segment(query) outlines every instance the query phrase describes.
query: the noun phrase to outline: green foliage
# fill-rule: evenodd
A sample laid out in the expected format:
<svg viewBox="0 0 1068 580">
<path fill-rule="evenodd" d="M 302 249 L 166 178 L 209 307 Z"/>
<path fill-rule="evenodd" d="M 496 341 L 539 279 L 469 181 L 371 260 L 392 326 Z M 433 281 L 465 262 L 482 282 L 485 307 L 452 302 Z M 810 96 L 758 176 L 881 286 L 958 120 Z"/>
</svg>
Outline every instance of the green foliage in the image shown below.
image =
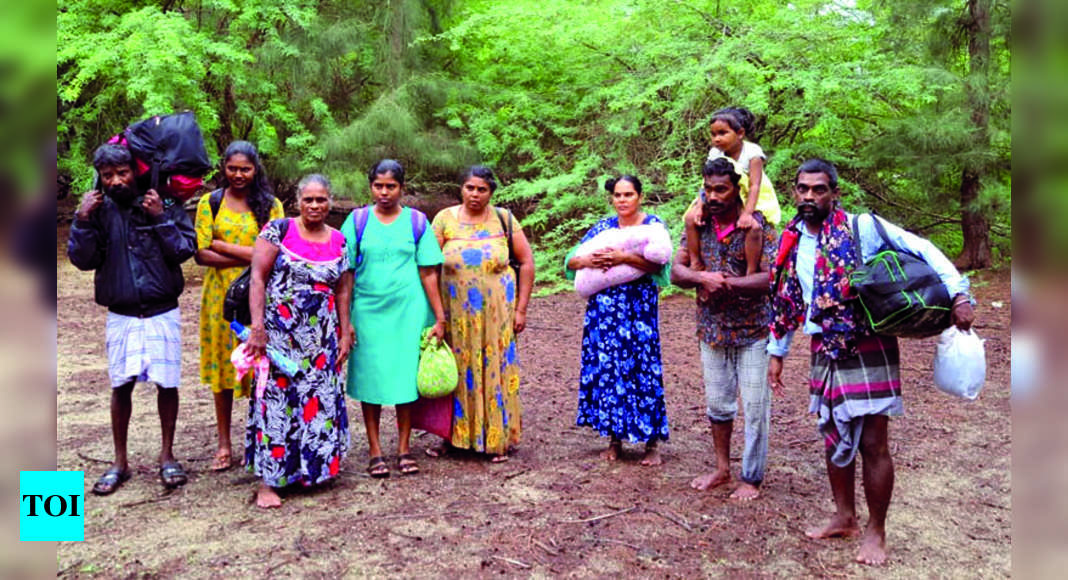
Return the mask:
<svg viewBox="0 0 1068 580">
<path fill-rule="evenodd" d="M 438 2 L 313 2 L 306 0 L 206 0 L 197 3 L 108 0 L 63 0 L 57 18 L 58 50 L 59 139 L 67 148 L 59 163 L 62 171 L 74 177 L 78 192 L 88 188 L 92 177 L 86 162 L 94 148 L 132 121 L 155 113 L 193 109 L 216 156 L 235 138 L 254 141 L 264 158 L 268 173 L 283 190 L 310 171 L 332 171 L 348 186 L 375 155 L 390 152 L 416 168 L 455 174 L 456 166 L 477 157 L 447 126 L 434 126 L 432 114 L 444 100 L 444 86 L 417 74 L 437 67 L 420 59 L 434 54 L 434 46 L 408 50 L 417 35 L 439 32 L 435 21 L 448 11 Z"/>
<path fill-rule="evenodd" d="M 0 182 L 4 190 L 16 187 L 23 195 L 40 191 L 42 176 L 47 168 L 48 156 L 44 155 L 51 131 L 52 114 L 50 101 L 52 70 L 51 52 L 54 48 L 52 14 L 49 8 L 39 3 L 19 3 L 6 5 L 4 17 L 0 22 L 0 33 L 4 40 L 0 45 L 0 132 L 5 138 L 0 144 Z"/>
<path fill-rule="evenodd" d="M 962 168 L 982 165 L 991 174 L 981 199 L 982 210 L 1008 224 L 1007 132 L 993 131 L 992 144 L 976 143 L 967 113 L 962 72 L 937 56 L 923 40 L 937 35 L 938 16 L 954 6 L 947 3 L 904 6 L 910 13 L 899 18 L 895 7 L 815 1 L 789 3 L 714 3 L 607 1 L 582 4 L 549 0 L 467 4 L 457 23 L 441 35 L 462 65 L 457 76 L 470 82 L 439 115 L 443 121 L 463 131 L 511 183 L 499 197 L 530 211 L 525 220 L 540 253 L 553 260 L 548 271 L 543 267 L 538 279 L 557 281 L 558 258 L 607 207 L 592 201 L 605 172 L 635 172 L 648 183 L 647 202 L 673 224 L 699 184 L 699 167 L 708 148 L 706 121 L 716 108 L 744 105 L 757 115 L 756 139 L 771 155 L 766 171 L 786 208 L 793 169 L 806 157 L 821 156 L 838 164 L 848 206 L 869 206 L 910 227 L 928 228 L 933 220 L 959 215 L 957 196 Z M 1007 110 L 1007 65 L 997 69 L 995 109 Z M 948 251 L 960 250 L 959 236 L 944 239 Z M 1007 50 L 999 51 L 999 63 L 1007 64 Z M 897 26 L 906 15 L 911 27 Z"/>
<path fill-rule="evenodd" d="M 591 224 L 611 211 L 601 185 L 610 174 L 635 173 L 646 183 L 645 203 L 680 233 L 682 212 L 700 186 L 700 166 L 708 151 L 707 119 L 718 108 L 743 105 L 756 115 L 755 140 L 770 154 L 764 173 L 774 184 L 786 217 L 793 215 L 788 190 L 798 162 L 817 155 L 838 164 L 847 208 L 872 209 L 932 237 L 951 254 L 959 249 L 960 185 L 965 168 L 983 174 L 983 190 L 972 206 L 987 216 L 1007 254 L 1010 196 L 1010 63 L 1007 5 L 990 0 L 993 37 L 988 78 L 977 79 L 969 65 L 962 2 L 796 0 L 792 2 L 613 0 L 414 1 L 205 0 L 195 3 L 122 0 L 61 0 L 57 19 L 61 142 L 66 146 L 61 169 L 86 181 L 85 162 L 92 148 L 131 120 L 163 109 L 193 109 L 218 150 L 237 137 L 254 141 L 265 155 L 269 173 L 284 187 L 312 169 L 328 172 L 344 196 L 364 196 L 366 168 L 379 157 L 397 157 L 407 164 L 415 192 L 440 190 L 462 166 L 478 161 L 494 166 L 502 183 L 494 201 L 516 210 L 535 246 L 540 282 L 560 284 L 562 257 Z M 984 137 L 972 124 L 970 109 L 977 94 L 990 106 L 990 126 Z"/>
</svg>

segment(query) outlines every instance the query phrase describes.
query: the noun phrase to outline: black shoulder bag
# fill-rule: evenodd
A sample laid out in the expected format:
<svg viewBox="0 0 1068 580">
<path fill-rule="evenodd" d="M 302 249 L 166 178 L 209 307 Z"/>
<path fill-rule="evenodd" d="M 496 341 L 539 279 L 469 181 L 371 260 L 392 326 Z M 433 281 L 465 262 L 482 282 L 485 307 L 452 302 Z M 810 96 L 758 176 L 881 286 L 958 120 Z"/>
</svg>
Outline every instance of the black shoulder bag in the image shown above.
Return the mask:
<svg viewBox="0 0 1068 580">
<path fill-rule="evenodd" d="M 225 294 L 223 308 L 223 318 L 231 322 L 236 321 L 245 326 L 249 326 L 251 322 L 251 314 L 249 301 L 250 297 L 251 266 L 249 266 L 231 283 Z M 285 237 L 289 226 L 289 218 L 281 218 L 278 225 L 280 239 Z"/>
<path fill-rule="evenodd" d="M 872 329 L 879 334 L 899 337 L 923 338 L 939 334 L 951 325 L 952 299 L 938 274 L 922 259 L 894 246 L 879 218 L 871 214 L 876 229 L 882 239 L 885 248 L 863 264 L 857 216 L 853 217 L 852 226 L 855 242 L 856 268 L 850 276 L 850 283 L 858 298 L 858 302 L 865 314 Z"/>
</svg>

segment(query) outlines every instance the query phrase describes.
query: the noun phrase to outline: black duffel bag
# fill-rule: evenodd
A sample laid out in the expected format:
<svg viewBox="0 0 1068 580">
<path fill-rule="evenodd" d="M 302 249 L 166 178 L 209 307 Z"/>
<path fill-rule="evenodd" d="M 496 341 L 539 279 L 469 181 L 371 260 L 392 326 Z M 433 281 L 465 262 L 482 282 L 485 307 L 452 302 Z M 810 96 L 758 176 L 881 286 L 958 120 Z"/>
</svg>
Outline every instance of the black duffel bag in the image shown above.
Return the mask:
<svg viewBox="0 0 1068 580">
<path fill-rule="evenodd" d="M 191 110 L 167 115 L 157 115 L 131 124 L 113 140 L 125 145 L 139 162 L 137 174 L 143 188 L 155 189 L 162 195 L 170 195 L 185 202 L 203 187 L 203 178 L 212 168 L 200 129 Z"/>
<path fill-rule="evenodd" d="M 852 224 L 856 245 L 856 268 L 850 276 L 851 285 L 872 329 L 879 334 L 909 338 L 924 338 L 939 334 L 951 325 L 952 299 L 938 274 L 922 259 L 894 246 L 879 218 L 870 214 L 875 227 L 883 241 L 885 248 L 865 263 L 861 263 L 858 223 L 858 216 L 854 215 Z"/>
</svg>

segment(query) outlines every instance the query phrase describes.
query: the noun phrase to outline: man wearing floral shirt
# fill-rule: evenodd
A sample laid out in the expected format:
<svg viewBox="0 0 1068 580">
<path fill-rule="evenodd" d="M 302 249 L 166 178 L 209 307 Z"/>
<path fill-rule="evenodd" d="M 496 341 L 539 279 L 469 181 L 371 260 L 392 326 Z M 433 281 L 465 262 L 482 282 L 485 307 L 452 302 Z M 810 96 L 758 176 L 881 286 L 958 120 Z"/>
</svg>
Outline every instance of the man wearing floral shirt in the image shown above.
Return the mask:
<svg viewBox="0 0 1068 580">
<path fill-rule="evenodd" d="M 770 318 L 768 290 L 768 270 L 775 253 L 775 231 L 759 211 L 753 214 L 757 227 L 742 230 L 735 226 L 743 206 L 738 185 L 741 176 L 730 160 L 719 158 L 708 162 L 703 166 L 704 192 L 702 196 L 705 216 L 711 216 L 700 230 L 700 256 L 690 256 L 685 235 L 671 270 L 672 282 L 681 287 L 698 289 L 697 322 L 708 414 L 712 427 L 716 469 L 691 481 L 691 488 L 706 490 L 732 483 L 729 462 L 730 442 L 740 392 L 744 410 L 745 438 L 740 484 L 729 494 L 732 499 L 747 501 L 758 498 L 766 464 L 770 415 L 770 395 L 766 372 L 767 360 L 766 348 Z"/>
<path fill-rule="evenodd" d="M 859 452 L 863 458 L 863 480 L 869 519 L 856 560 L 869 565 L 881 565 L 887 558 L 884 527 L 895 475 L 888 444 L 888 417 L 903 415 L 899 369 L 899 352 L 896 338 L 872 333 L 850 294 L 848 278 L 858 253 L 865 263 L 884 246 L 871 215 L 858 216 L 856 232 L 852 231 L 852 216 L 840 209 L 836 168 L 826 160 L 812 159 L 802 164 L 796 173 L 794 192 L 798 215 L 784 229 L 772 270 L 773 313 L 768 381 L 777 391 L 783 388 L 781 372 L 793 332 L 799 328 L 811 336 L 810 412 L 819 414 L 819 428 L 826 445 L 826 465 L 837 512 L 826 525 L 809 528 L 807 536 L 817 539 L 861 535 L 855 512 L 855 456 Z M 952 321 L 963 330 L 969 329 L 974 318 L 967 281 L 933 244 L 880 219 L 890 239 L 896 247 L 921 258 L 936 271 L 953 300 Z"/>
</svg>

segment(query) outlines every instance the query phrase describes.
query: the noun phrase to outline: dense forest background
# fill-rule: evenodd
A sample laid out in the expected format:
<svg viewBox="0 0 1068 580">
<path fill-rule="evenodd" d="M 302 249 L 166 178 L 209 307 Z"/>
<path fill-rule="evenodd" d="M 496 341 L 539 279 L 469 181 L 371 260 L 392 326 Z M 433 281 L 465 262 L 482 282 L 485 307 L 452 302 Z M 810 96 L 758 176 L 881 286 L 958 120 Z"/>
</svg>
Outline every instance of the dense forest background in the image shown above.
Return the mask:
<svg viewBox="0 0 1068 580">
<path fill-rule="evenodd" d="M 609 175 L 630 171 L 644 179 L 649 208 L 674 223 L 696 192 L 709 142 L 707 122 L 713 110 L 732 105 L 748 107 L 757 117 L 755 140 L 770 154 L 766 170 L 787 209 L 793 171 L 801 160 L 818 155 L 838 164 L 848 209 L 873 209 L 934 240 L 965 269 L 984 268 L 1007 260 L 1010 249 L 1010 13 L 1008 0 L 691 0 L 512 0 L 505 2 L 473 0 L 58 0 L 57 61 L 59 171 L 77 193 L 91 186 L 91 150 L 132 121 L 159 112 L 193 109 L 215 157 L 235 138 L 256 142 L 278 191 L 284 198 L 303 174 L 319 170 L 330 176 L 343 197 L 367 199 L 366 168 L 379 157 L 395 157 L 407 164 L 413 193 L 456 193 L 455 175 L 465 165 L 479 161 L 495 168 L 503 184 L 494 201 L 516 211 L 534 242 L 542 281 L 559 280 L 556 264 L 589 225 L 609 211 L 601 185 Z"/>
</svg>

